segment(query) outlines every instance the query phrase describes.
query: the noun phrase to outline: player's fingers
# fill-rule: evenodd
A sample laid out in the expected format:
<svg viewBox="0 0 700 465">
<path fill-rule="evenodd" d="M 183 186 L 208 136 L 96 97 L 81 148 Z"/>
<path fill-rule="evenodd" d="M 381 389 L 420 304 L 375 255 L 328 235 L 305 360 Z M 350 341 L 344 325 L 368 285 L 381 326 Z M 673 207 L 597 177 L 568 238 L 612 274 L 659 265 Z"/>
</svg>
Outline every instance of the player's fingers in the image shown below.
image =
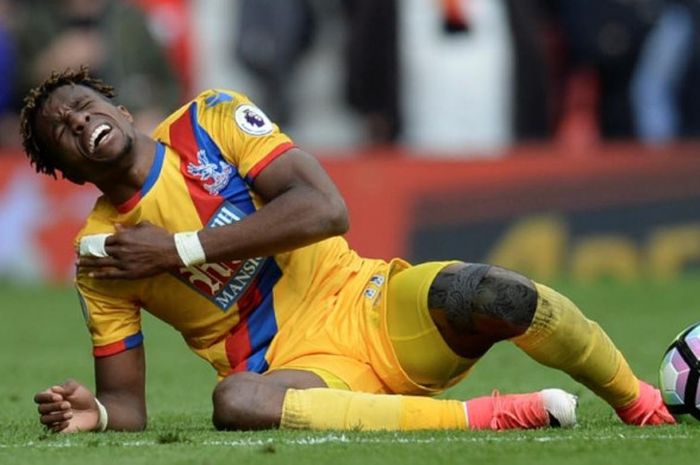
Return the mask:
<svg viewBox="0 0 700 465">
<path fill-rule="evenodd" d="M 66 388 L 62 385 L 55 385 L 50 388 L 51 392 L 59 395 L 64 396 L 67 394 Z"/>
<path fill-rule="evenodd" d="M 74 379 L 70 378 L 60 385 L 62 386 L 66 389 L 72 391 L 80 387 L 81 385 L 79 382 Z"/>
<path fill-rule="evenodd" d="M 84 271 L 88 277 L 93 278 L 101 279 L 122 277 L 124 272 L 118 268 L 110 267 L 103 268 L 89 268 Z"/>
<path fill-rule="evenodd" d="M 46 414 L 40 416 L 40 422 L 46 426 L 50 426 L 58 422 L 62 422 L 70 420 L 73 416 L 73 412 L 69 410 L 70 411 L 54 412 Z"/>
<path fill-rule="evenodd" d="M 105 247 L 115 245 L 119 243 L 119 239 L 116 234 L 112 234 L 112 235 L 107 236 L 105 240 Z M 124 229 L 120 224 L 116 224 L 115 226 L 117 230 L 117 233 L 122 231 Z"/>
<path fill-rule="evenodd" d="M 126 270 L 122 270 L 114 268 L 106 268 L 104 269 L 98 269 L 92 270 L 88 272 L 88 276 L 92 278 L 99 279 L 121 279 L 130 278 L 130 272 Z"/>
<path fill-rule="evenodd" d="M 79 382 L 74 379 L 70 378 L 65 381 L 65 382 L 58 386 L 58 391 L 66 398 L 74 394 L 76 390 L 82 386 Z"/>
<path fill-rule="evenodd" d="M 70 402 L 64 401 L 57 402 L 47 403 L 42 403 L 37 406 L 37 409 L 40 414 L 46 414 L 63 412 L 69 410 L 71 406 Z"/>
<path fill-rule="evenodd" d="M 51 390 L 48 390 L 37 393 L 34 397 L 34 402 L 38 404 L 54 402 L 59 402 L 64 398 L 59 394 L 51 391 Z"/>
<path fill-rule="evenodd" d="M 63 383 L 59 385 L 55 385 L 50 388 L 50 391 L 56 393 L 60 395 L 64 398 L 72 394 L 80 385 L 78 382 L 73 379 L 68 379 Z"/>
<path fill-rule="evenodd" d="M 113 257 L 80 257 L 78 260 L 78 266 L 84 269 L 91 268 L 114 267 L 118 267 L 119 261 Z M 112 253 L 105 248 L 108 254 Z"/>
<path fill-rule="evenodd" d="M 68 421 L 61 421 L 63 422 L 58 422 L 51 425 L 47 425 L 47 428 L 51 431 L 55 433 L 59 433 L 64 430 L 69 426 L 70 422 Z"/>
</svg>

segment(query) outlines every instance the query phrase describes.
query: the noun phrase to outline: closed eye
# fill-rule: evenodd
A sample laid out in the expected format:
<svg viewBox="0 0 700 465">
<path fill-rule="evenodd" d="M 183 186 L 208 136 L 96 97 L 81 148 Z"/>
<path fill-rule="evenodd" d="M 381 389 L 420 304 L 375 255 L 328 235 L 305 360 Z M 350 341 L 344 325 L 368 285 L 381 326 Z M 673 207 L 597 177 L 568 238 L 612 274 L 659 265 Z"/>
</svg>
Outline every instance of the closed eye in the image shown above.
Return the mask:
<svg viewBox="0 0 700 465">
<path fill-rule="evenodd" d="M 56 142 L 60 141 L 64 134 L 66 125 L 62 123 L 54 125 L 54 138 Z"/>
<path fill-rule="evenodd" d="M 79 98 L 72 101 L 69 106 L 71 110 L 80 110 L 78 111 L 85 109 L 90 103 L 90 99 L 86 97 L 82 97 L 84 98 Z"/>
</svg>

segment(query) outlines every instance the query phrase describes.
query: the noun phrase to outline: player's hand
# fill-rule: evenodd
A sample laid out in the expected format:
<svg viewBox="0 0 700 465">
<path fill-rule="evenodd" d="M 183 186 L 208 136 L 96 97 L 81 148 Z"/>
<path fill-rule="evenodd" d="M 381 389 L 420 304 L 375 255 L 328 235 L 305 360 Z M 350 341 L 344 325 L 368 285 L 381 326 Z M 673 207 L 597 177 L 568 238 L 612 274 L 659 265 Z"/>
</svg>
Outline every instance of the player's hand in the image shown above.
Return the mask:
<svg viewBox="0 0 700 465">
<path fill-rule="evenodd" d="M 85 387 L 74 380 L 69 380 L 62 384 L 53 386 L 36 394 L 34 400 L 38 405 L 38 410 L 40 417 L 40 422 L 48 429 L 56 433 L 69 433 L 81 431 L 92 431 L 96 429 L 99 423 L 99 412 L 94 394 Z"/>
<path fill-rule="evenodd" d="M 116 232 L 105 240 L 105 250 L 109 257 L 80 257 L 78 261 L 79 272 L 88 272 L 88 276 L 99 279 L 137 279 L 153 276 L 182 265 L 175 244 L 173 235 L 164 229 L 147 222 L 143 222 L 136 225 L 128 227 L 116 224 Z"/>
</svg>

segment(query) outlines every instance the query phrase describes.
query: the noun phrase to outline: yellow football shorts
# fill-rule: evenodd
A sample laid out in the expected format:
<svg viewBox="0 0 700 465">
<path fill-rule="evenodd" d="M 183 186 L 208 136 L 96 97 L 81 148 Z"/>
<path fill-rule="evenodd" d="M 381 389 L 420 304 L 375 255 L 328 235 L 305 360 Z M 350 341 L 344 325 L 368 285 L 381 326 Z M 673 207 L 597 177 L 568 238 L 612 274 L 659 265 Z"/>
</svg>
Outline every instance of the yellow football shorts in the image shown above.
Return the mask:
<svg viewBox="0 0 700 465">
<path fill-rule="evenodd" d="M 329 387 L 365 392 L 433 395 L 456 383 L 466 375 L 477 360 L 461 358 L 452 351 L 442 338 L 429 313 L 428 306 L 428 291 L 436 275 L 445 267 L 456 262 L 432 262 L 411 266 L 399 259 L 387 264 L 385 281 L 378 287 L 376 282 L 370 284 L 379 290 L 377 299 L 369 300 L 363 295 L 339 295 L 334 299 L 313 304 L 325 308 L 321 312 L 313 310 L 301 315 L 299 319 L 280 332 L 280 347 L 275 347 L 269 370 L 292 369 L 311 371 L 323 379 Z"/>
</svg>

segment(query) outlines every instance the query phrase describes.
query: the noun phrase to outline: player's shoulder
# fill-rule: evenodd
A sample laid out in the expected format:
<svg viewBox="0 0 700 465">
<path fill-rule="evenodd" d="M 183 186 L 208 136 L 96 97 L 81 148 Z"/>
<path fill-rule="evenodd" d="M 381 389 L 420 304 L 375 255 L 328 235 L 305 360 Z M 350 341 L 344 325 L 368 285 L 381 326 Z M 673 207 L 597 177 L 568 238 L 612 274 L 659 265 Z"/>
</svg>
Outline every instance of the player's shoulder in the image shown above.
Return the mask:
<svg viewBox="0 0 700 465">
<path fill-rule="evenodd" d="M 192 111 L 194 105 L 196 108 L 196 118 L 199 122 L 203 122 L 208 119 L 221 117 L 222 115 L 229 116 L 233 115 L 237 107 L 244 104 L 250 104 L 249 98 L 244 94 L 233 90 L 227 89 L 212 88 L 201 92 L 172 113 L 161 122 L 153 132 L 153 136 L 157 139 L 162 139 L 167 133 L 170 126 L 187 112 Z"/>
<path fill-rule="evenodd" d="M 243 93 L 228 89 L 213 88 L 202 91 L 182 107 L 178 112 L 190 108 L 192 104 L 196 104 L 200 112 L 205 111 L 213 111 L 235 107 L 241 104 L 250 103 L 249 98 Z"/>
<path fill-rule="evenodd" d="M 74 246 L 78 244 L 81 238 L 87 235 L 106 233 L 113 233 L 115 229 L 114 225 L 119 215 L 118 212 L 103 195 L 97 201 L 91 212 L 86 219 L 83 226 L 76 236 L 74 242 Z"/>
<path fill-rule="evenodd" d="M 219 108 L 244 103 L 249 101 L 248 97 L 243 93 L 228 89 L 212 88 L 214 89 L 207 89 L 196 96 L 193 100 L 197 102 L 201 108 L 208 109 Z"/>
</svg>

